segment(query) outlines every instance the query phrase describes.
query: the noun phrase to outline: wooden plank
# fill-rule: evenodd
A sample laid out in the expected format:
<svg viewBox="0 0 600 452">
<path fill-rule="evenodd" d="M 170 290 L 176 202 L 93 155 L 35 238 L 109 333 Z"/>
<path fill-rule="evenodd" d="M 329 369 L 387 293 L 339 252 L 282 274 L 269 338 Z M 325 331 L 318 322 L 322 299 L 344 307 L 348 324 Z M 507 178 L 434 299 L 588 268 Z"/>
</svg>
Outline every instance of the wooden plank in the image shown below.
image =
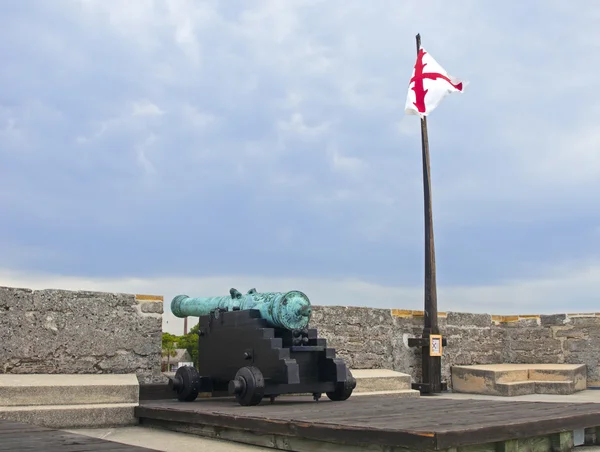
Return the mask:
<svg viewBox="0 0 600 452">
<path fill-rule="evenodd" d="M 569 431 L 561 432 L 556 434 L 552 436 L 551 441 L 552 452 L 568 452 L 572 450 L 574 446 L 573 441 L 573 432 Z"/>
<path fill-rule="evenodd" d="M 442 399 L 396 399 L 369 396 L 355 398 L 344 402 L 314 401 L 306 398 L 290 397 L 271 405 L 266 403 L 253 407 L 241 407 L 232 399 L 207 399 L 189 403 L 166 401 L 145 402 L 136 408 L 136 414 L 142 418 L 193 425 L 218 427 L 339 443 L 366 444 L 442 449 L 538 437 L 542 438 L 568 430 L 600 426 L 600 404 L 589 404 Z M 548 442 L 548 438 L 535 441 Z"/>
<path fill-rule="evenodd" d="M 186 411 L 169 408 L 140 405 L 136 410 L 136 415 L 142 422 L 147 419 L 208 426 L 257 432 L 264 434 L 304 438 L 313 440 L 337 443 L 362 444 L 366 446 L 370 444 L 386 445 L 396 442 L 400 444 L 423 449 L 432 449 L 435 444 L 434 434 L 406 432 L 366 428 L 347 429 L 322 423 L 315 423 L 305 420 L 272 419 L 264 417 L 256 417 L 248 415 L 231 415 L 212 412 Z"/>
<path fill-rule="evenodd" d="M 198 424 L 188 424 L 146 419 L 142 425 L 152 428 L 157 428 L 221 440 L 247 444 L 280 450 L 300 452 L 366 452 L 409 452 L 404 448 L 391 448 L 374 444 L 364 445 L 356 445 L 348 443 L 335 443 L 312 440 L 298 436 L 289 436 L 271 435 L 262 433 L 207 426 Z M 413 448 L 412 452 L 419 450 Z"/>
<path fill-rule="evenodd" d="M 585 427 L 584 436 L 584 444 L 588 446 L 597 444 L 597 428 L 595 427 L 588 428 L 590 427 L 586 428 Z"/>
<path fill-rule="evenodd" d="M 546 418 L 534 420 L 527 420 L 523 419 L 512 421 L 503 420 L 495 424 L 479 425 L 463 429 L 451 429 L 436 432 L 438 448 L 455 447 L 486 442 L 497 442 L 507 440 L 549 435 L 554 433 L 581 428 L 590 422 L 600 426 L 600 412 L 593 415 L 587 414 L 572 416 L 566 414 L 560 415 L 548 413 Z"/>
<path fill-rule="evenodd" d="M 498 452 L 519 452 L 518 441 L 519 440 L 508 440 L 498 444 L 496 450 Z"/>
<path fill-rule="evenodd" d="M 401 423 L 402 427 L 409 428 L 421 427 L 428 430 L 437 429 L 443 425 L 456 426 L 458 422 L 473 424 L 480 424 L 489 420 L 495 423 L 501 418 L 514 419 L 518 406 L 507 406 L 490 407 L 489 405 L 472 408 L 468 406 L 453 407 L 455 409 L 439 409 L 433 406 L 427 406 L 426 410 L 420 411 L 398 412 L 394 413 L 386 412 L 384 407 L 371 410 L 361 410 L 356 413 L 333 417 L 335 421 L 350 425 L 359 424 L 380 425 L 382 428 L 389 424 Z M 314 421 L 332 419 L 332 415 L 321 418 L 321 416 L 313 416 Z M 431 415 L 435 411 L 435 416 Z"/>
<path fill-rule="evenodd" d="M 527 402 L 506 403 L 502 402 L 495 404 L 485 401 L 485 405 L 478 403 L 465 403 L 465 401 L 439 400 L 439 404 L 432 401 L 424 403 L 401 403 L 397 401 L 390 403 L 365 404 L 361 403 L 349 404 L 349 402 L 340 403 L 322 402 L 274 404 L 270 405 L 266 404 L 250 408 L 238 406 L 233 400 L 208 400 L 194 402 L 189 404 L 177 402 L 160 402 L 159 406 L 177 410 L 208 411 L 241 416 L 251 412 L 253 416 L 285 419 L 341 421 L 350 423 L 353 419 L 362 421 L 363 416 L 383 420 L 387 417 L 393 418 L 397 416 L 404 417 L 403 424 L 417 422 L 427 428 L 439 426 L 446 419 L 450 419 L 453 425 L 464 425 L 495 423 L 503 419 L 510 421 L 514 420 L 515 416 L 529 419 L 533 417 L 548 417 L 549 412 L 561 414 L 566 409 L 563 404 L 543 404 Z M 590 409 L 576 405 L 573 410 L 586 412 Z M 432 411 L 437 416 L 431 416 Z"/>
</svg>

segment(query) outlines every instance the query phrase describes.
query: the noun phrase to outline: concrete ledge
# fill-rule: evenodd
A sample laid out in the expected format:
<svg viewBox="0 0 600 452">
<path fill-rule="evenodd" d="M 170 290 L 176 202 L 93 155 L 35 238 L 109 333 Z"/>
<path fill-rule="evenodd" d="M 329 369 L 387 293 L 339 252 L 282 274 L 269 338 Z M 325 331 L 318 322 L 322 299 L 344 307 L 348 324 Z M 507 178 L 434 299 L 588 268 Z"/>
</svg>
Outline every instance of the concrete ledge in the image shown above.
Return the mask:
<svg viewBox="0 0 600 452">
<path fill-rule="evenodd" d="M 143 427 L 138 425 L 118 428 L 78 429 L 70 429 L 65 431 L 72 433 L 107 440 L 118 443 L 148 448 L 152 450 L 161 451 L 186 452 L 274 452 L 274 449 L 244 444 L 239 442 L 228 441 L 218 438 L 210 438 L 171 431 L 163 429 Z"/>
<path fill-rule="evenodd" d="M 139 383 L 135 374 L 15 374 L 0 375 L 0 406 L 29 406 L 52 405 L 107 404 L 116 403 L 139 403 Z"/>
<path fill-rule="evenodd" d="M 386 369 L 352 369 L 351 371 L 354 377 L 357 381 L 356 387 L 352 394 L 367 392 L 377 392 L 411 390 L 411 385 L 412 379 L 410 375 Z"/>
<path fill-rule="evenodd" d="M 536 393 L 545 394 L 554 394 L 567 395 L 586 389 L 587 385 L 586 365 L 562 364 L 498 364 L 492 365 L 455 366 L 451 368 L 452 375 L 452 387 L 454 392 L 475 394 L 505 396 L 516 396 Z"/>
<path fill-rule="evenodd" d="M 391 397 L 401 397 L 416 398 L 420 397 L 420 392 L 416 390 L 407 389 L 405 390 L 397 390 L 375 391 L 369 392 L 365 391 L 361 392 L 353 392 L 352 397 L 372 396 L 377 395 L 387 395 Z"/>
<path fill-rule="evenodd" d="M 578 391 L 575 387 L 575 383 L 572 381 L 535 381 L 535 393 L 542 394 L 550 394 L 569 395 L 574 393 Z"/>
<path fill-rule="evenodd" d="M 518 382 L 502 383 L 496 383 L 495 388 L 497 395 L 505 396 L 509 397 L 532 394 L 536 392 L 536 386 L 535 382 L 529 381 L 516 381 Z"/>
<path fill-rule="evenodd" d="M 137 425 L 138 421 L 134 411 L 137 404 L 92 404 L 90 405 L 65 405 L 43 406 L 5 407 L 0 406 L 0 419 L 4 419 L 57 429 L 70 428 L 111 427 Z"/>
</svg>

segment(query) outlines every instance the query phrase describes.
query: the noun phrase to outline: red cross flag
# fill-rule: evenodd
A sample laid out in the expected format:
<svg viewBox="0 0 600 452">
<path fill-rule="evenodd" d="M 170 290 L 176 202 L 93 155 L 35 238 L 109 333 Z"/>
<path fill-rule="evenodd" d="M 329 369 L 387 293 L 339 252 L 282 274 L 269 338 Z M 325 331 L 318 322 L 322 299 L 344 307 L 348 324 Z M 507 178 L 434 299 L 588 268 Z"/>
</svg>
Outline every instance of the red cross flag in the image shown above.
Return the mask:
<svg viewBox="0 0 600 452">
<path fill-rule="evenodd" d="M 463 92 L 467 82 L 455 78 L 451 76 L 421 47 L 418 53 L 412 76 L 410 80 L 408 94 L 405 109 L 405 113 L 411 115 L 418 115 L 422 118 L 426 116 L 434 110 L 440 103 L 444 97 L 453 92 Z"/>
</svg>

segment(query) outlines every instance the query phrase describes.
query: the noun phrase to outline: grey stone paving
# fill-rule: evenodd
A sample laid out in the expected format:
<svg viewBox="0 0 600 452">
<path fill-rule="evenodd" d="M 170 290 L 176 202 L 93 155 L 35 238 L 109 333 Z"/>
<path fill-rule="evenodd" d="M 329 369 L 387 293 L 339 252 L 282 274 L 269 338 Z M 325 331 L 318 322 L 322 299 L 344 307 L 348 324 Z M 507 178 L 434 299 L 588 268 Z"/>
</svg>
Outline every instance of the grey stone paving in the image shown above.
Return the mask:
<svg viewBox="0 0 600 452">
<path fill-rule="evenodd" d="M 74 429 L 66 431 L 93 437 L 100 438 L 120 443 L 150 448 L 164 452 L 180 452 L 184 451 L 205 452 L 253 452 L 268 451 L 273 452 L 273 449 L 231 442 L 212 439 L 181 433 L 138 426 L 130 427 L 108 428 L 94 429 Z"/>
</svg>

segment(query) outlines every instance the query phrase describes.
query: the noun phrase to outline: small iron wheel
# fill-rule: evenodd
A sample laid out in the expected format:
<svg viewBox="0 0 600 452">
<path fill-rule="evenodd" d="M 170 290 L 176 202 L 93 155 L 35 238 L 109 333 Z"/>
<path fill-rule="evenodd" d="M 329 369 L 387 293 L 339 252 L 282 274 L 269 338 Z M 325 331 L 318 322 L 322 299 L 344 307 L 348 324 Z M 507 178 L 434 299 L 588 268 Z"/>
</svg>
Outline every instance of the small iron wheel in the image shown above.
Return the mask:
<svg viewBox="0 0 600 452">
<path fill-rule="evenodd" d="M 243 406 L 250 406 L 257 405 L 263 400 L 265 385 L 263 375 L 259 369 L 253 366 L 249 366 L 242 368 L 237 372 L 235 378 L 229 382 L 229 393 L 234 395 L 239 404 Z"/>
<path fill-rule="evenodd" d="M 347 376 L 346 382 L 338 382 L 334 391 L 325 393 L 328 398 L 333 401 L 343 401 L 348 399 L 351 395 L 356 385 L 356 380 L 352 375 L 349 369 L 346 370 Z"/>
<path fill-rule="evenodd" d="M 169 385 L 170 389 L 176 392 L 178 400 L 184 402 L 192 402 L 197 398 L 200 386 L 200 377 L 196 369 L 191 366 L 182 366 L 177 371 L 174 377 L 169 379 Z"/>
</svg>

